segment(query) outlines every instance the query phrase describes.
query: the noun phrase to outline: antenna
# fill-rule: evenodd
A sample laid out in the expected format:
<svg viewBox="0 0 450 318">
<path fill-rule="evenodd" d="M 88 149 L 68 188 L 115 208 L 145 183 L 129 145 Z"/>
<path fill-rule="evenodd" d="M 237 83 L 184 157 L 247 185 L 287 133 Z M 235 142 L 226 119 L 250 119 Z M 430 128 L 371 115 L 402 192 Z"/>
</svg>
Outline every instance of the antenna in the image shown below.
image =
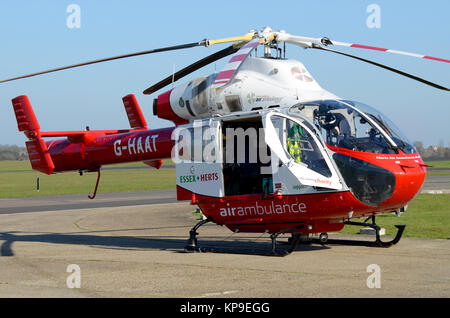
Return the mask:
<svg viewBox="0 0 450 318">
<path fill-rule="evenodd" d="M 173 89 L 175 78 L 174 80 L 175 74 L 175 63 L 173 63 L 172 78 L 172 89 Z"/>
</svg>

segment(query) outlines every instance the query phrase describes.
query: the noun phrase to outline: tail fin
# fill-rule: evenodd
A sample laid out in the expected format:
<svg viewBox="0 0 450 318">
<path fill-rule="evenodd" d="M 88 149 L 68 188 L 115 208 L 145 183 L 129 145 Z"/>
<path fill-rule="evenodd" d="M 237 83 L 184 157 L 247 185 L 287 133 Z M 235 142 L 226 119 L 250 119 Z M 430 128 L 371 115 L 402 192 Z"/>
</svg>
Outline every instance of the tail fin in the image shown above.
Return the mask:
<svg viewBox="0 0 450 318">
<path fill-rule="evenodd" d="M 122 98 L 125 108 L 130 124 L 131 128 L 137 129 L 138 128 L 147 128 L 147 123 L 142 112 L 138 103 L 134 95 L 130 94 Z"/>
<path fill-rule="evenodd" d="M 46 144 L 40 135 L 40 127 L 33 110 L 28 98 L 25 94 L 12 99 L 12 102 L 18 125 L 18 130 L 24 133 L 29 139 L 26 143 L 27 150 L 32 168 L 47 174 L 51 174 L 55 167 Z"/>
</svg>

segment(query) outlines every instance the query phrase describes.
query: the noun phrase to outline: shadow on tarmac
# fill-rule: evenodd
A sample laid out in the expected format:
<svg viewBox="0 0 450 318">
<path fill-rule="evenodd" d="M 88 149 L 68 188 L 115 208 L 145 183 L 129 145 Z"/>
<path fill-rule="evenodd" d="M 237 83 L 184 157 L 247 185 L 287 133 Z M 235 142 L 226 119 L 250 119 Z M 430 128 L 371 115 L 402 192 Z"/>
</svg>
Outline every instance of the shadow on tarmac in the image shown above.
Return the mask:
<svg viewBox="0 0 450 318">
<path fill-rule="evenodd" d="M 23 232 L 12 231 L 0 233 L 0 241 L 3 241 L 0 248 L 0 257 L 14 256 L 13 244 L 16 242 L 31 242 L 74 245 L 83 245 L 95 248 L 110 249 L 133 250 L 140 250 L 144 251 L 149 249 L 168 250 L 175 252 L 185 252 L 185 247 L 187 243 L 187 236 L 127 236 L 113 235 L 115 236 L 85 234 L 84 232 L 70 233 L 41 233 L 27 234 Z M 212 248 L 217 253 L 244 254 L 263 254 L 271 249 L 271 243 L 269 238 L 254 237 L 234 238 L 230 241 L 229 237 L 212 236 L 199 237 L 199 246 Z M 328 249 L 329 247 L 319 245 L 303 244 L 299 244 L 295 251 L 306 251 Z M 121 231 L 140 230 L 146 230 L 144 229 L 130 229 Z M 99 231 L 102 232 L 117 232 L 112 230 L 110 231 Z M 279 245 L 285 244 L 280 240 Z"/>
</svg>

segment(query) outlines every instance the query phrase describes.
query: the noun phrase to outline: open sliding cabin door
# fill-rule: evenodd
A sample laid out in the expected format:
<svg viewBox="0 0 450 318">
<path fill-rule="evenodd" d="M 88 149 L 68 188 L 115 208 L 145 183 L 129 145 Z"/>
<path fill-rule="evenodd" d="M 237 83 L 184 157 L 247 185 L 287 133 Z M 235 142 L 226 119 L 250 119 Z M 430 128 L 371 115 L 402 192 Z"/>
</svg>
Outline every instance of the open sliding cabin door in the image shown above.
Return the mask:
<svg viewBox="0 0 450 318">
<path fill-rule="evenodd" d="M 203 121 L 195 121 L 188 125 L 179 126 L 175 137 L 175 155 L 177 186 L 197 194 L 215 197 L 224 197 L 224 191 L 222 165 L 220 154 L 221 144 L 221 139 L 220 122 L 215 120 L 205 120 Z"/>
<path fill-rule="evenodd" d="M 263 121 L 265 132 L 265 140 L 271 151 L 271 156 L 274 190 L 286 194 L 298 194 L 313 193 L 317 192 L 317 188 L 325 188 L 334 190 L 338 190 L 342 189 L 342 184 L 336 171 L 323 145 L 310 128 L 302 121 L 283 114 L 275 113 L 269 113 L 263 116 Z"/>
</svg>

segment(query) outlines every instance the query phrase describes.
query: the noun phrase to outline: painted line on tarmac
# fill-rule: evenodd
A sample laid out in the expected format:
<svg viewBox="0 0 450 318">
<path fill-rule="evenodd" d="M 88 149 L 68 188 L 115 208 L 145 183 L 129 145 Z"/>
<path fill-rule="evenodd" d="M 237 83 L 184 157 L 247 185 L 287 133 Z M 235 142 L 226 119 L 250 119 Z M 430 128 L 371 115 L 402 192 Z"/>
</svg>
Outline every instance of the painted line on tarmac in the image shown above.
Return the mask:
<svg viewBox="0 0 450 318">
<path fill-rule="evenodd" d="M 420 192 L 423 194 L 449 194 L 450 192 L 450 190 L 424 190 Z"/>
</svg>

